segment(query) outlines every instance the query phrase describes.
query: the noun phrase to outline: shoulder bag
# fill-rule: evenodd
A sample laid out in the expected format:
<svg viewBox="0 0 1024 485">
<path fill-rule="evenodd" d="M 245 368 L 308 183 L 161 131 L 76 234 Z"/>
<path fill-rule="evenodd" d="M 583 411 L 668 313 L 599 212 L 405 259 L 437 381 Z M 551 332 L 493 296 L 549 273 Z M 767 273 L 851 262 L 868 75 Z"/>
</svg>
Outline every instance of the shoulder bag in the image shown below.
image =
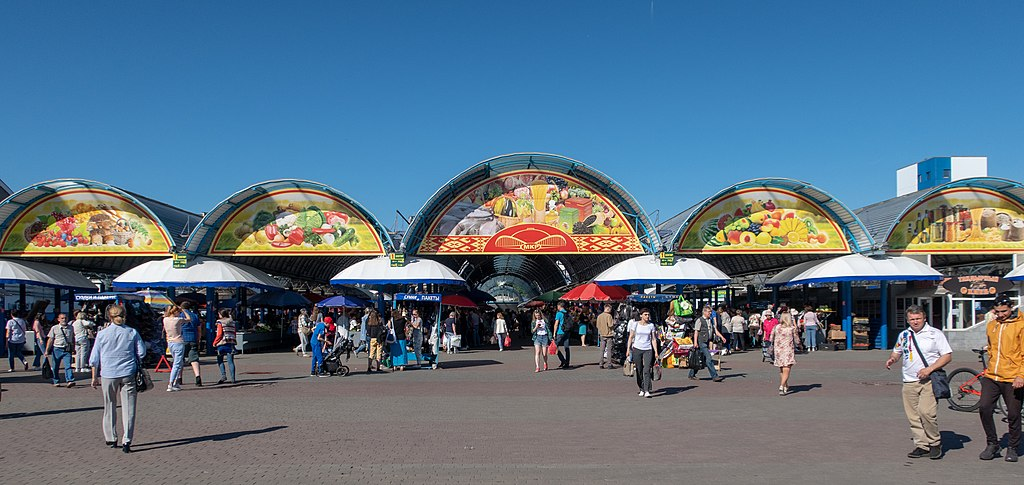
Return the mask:
<svg viewBox="0 0 1024 485">
<path fill-rule="evenodd" d="M 153 388 L 154 384 L 148 372 L 143 367 L 137 356 L 135 362 L 137 367 L 137 371 L 134 377 L 135 382 L 136 392 L 141 393 Z M 132 351 L 135 352 L 134 345 Z"/>
<path fill-rule="evenodd" d="M 929 375 L 933 390 L 936 400 L 947 399 L 951 397 L 951 390 L 949 385 L 947 373 L 944 369 L 937 369 Z M 930 365 L 926 359 L 917 342 L 913 330 L 908 330 L 913 344 L 921 359 L 926 368 Z"/>
</svg>

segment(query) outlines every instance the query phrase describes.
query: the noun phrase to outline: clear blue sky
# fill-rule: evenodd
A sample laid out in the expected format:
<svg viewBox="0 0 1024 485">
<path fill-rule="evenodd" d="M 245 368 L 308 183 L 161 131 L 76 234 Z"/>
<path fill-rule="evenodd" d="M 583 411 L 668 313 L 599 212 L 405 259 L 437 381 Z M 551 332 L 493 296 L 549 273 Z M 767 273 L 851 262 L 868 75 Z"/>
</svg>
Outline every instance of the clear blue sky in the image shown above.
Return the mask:
<svg viewBox="0 0 1024 485">
<path fill-rule="evenodd" d="M 547 1 L 144 2 L 0 1 L 0 177 L 14 189 L 51 178 L 80 177 L 101 180 L 199 213 L 253 182 L 282 177 L 308 178 L 329 184 L 360 200 L 390 228 L 396 208 L 411 216 L 440 185 L 475 162 L 509 152 L 542 151 L 573 157 L 602 170 L 630 190 L 650 214 L 659 209 L 661 221 L 734 182 L 756 177 L 781 176 L 808 180 L 856 208 L 894 195 L 896 169 L 934 155 L 987 155 L 990 175 L 1024 180 L 1024 2 L 929 2 Z"/>
</svg>

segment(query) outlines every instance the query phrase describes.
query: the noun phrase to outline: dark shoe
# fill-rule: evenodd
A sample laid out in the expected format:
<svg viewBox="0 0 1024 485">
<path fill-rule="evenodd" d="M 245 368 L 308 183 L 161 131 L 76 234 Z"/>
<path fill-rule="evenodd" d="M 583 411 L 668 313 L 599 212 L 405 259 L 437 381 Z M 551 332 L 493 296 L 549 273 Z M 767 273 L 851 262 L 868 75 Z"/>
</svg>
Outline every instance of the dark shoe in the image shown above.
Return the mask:
<svg viewBox="0 0 1024 485">
<path fill-rule="evenodd" d="M 712 379 L 713 382 L 721 382 L 725 379 L 723 377 L 719 376 Z"/>
<path fill-rule="evenodd" d="M 125 454 L 131 453 L 130 444 L 131 443 L 125 443 L 122 447 L 122 448 L 123 453 L 127 453 Z"/>
<path fill-rule="evenodd" d="M 218 379 L 217 385 L 220 385 L 226 383 L 227 381 L 227 380 L 223 378 L 219 380 Z M 312 373 L 311 375 L 313 375 Z"/>
<path fill-rule="evenodd" d="M 922 447 L 917 447 L 906 455 L 909 458 L 920 458 L 929 455 L 929 449 L 921 448 Z"/>
<path fill-rule="evenodd" d="M 689 381 L 690 380 L 695 380 L 693 381 L 699 380 L 696 376 L 688 376 Z"/>
<path fill-rule="evenodd" d="M 998 456 L 999 456 L 1000 446 L 997 444 L 991 444 L 986 446 L 986 447 L 983 451 L 978 457 L 982 460 L 991 460 Z"/>
<path fill-rule="evenodd" d="M 203 387 L 203 385 L 201 377 L 197 376 L 195 379 L 195 385 L 198 387 Z"/>
<path fill-rule="evenodd" d="M 1005 461 L 1010 462 L 1018 462 L 1018 454 L 1016 448 L 1009 447 L 1006 452 Z"/>
<path fill-rule="evenodd" d="M 929 446 L 929 452 L 928 457 L 933 460 L 937 460 L 942 458 L 943 454 L 942 445 L 936 446 Z"/>
<path fill-rule="evenodd" d="M 108 446 L 115 449 L 118 447 L 117 442 L 118 441 L 105 441 L 106 446 Z"/>
<path fill-rule="evenodd" d="M 65 386 L 68 388 L 76 387 L 74 386 L 76 385 L 74 381 L 66 383 L 68 384 Z"/>
</svg>

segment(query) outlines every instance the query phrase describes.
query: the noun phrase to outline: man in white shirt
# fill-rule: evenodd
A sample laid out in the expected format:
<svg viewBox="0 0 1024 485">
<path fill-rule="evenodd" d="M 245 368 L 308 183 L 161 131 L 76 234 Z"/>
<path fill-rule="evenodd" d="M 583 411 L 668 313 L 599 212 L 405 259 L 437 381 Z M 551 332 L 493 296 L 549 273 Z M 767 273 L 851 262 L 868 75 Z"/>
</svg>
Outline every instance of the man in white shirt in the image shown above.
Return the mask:
<svg viewBox="0 0 1024 485">
<path fill-rule="evenodd" d="M 942 455 L 941 438 L 937 422 L 937 404 L 930 377 L 933 372 L 941 369 L 951 361 L 952 351 L 944 334 L 939 330 L 927 324 L 924 311 L 920 306 L 914 305 L 905 310 L 909 328 L 898 335 L 893 351 L 886 363 L 887 370 L 898 359 L 902 358 L 902 371 L 903 385 L 902 396 L 905 413 L 910 423 L 911 430 L 916 447 L 908 455 L 911 459 L 927 456 L 931 459 L 940 459 Z"/>
</svg>

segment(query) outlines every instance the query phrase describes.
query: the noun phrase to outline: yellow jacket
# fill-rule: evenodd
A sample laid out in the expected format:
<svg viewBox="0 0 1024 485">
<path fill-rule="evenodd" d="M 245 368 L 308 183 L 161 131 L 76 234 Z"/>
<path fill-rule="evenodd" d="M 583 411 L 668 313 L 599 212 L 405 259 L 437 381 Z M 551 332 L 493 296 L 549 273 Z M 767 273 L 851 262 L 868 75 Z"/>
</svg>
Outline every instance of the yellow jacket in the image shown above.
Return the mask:
<svg viewBox="0 0 1024 485">
<path fill-rule="evenodd" d="M 989 358 L 987 376 L 996 381 L 1005 382 L 1011 382 L 1017 377 L 1024 377 L 1024 317 L 1018 309 L 1012 318 L 1002 323 L 994 319 L 987 325 L 987 335 L 989 346 Z"/>
</svg>

